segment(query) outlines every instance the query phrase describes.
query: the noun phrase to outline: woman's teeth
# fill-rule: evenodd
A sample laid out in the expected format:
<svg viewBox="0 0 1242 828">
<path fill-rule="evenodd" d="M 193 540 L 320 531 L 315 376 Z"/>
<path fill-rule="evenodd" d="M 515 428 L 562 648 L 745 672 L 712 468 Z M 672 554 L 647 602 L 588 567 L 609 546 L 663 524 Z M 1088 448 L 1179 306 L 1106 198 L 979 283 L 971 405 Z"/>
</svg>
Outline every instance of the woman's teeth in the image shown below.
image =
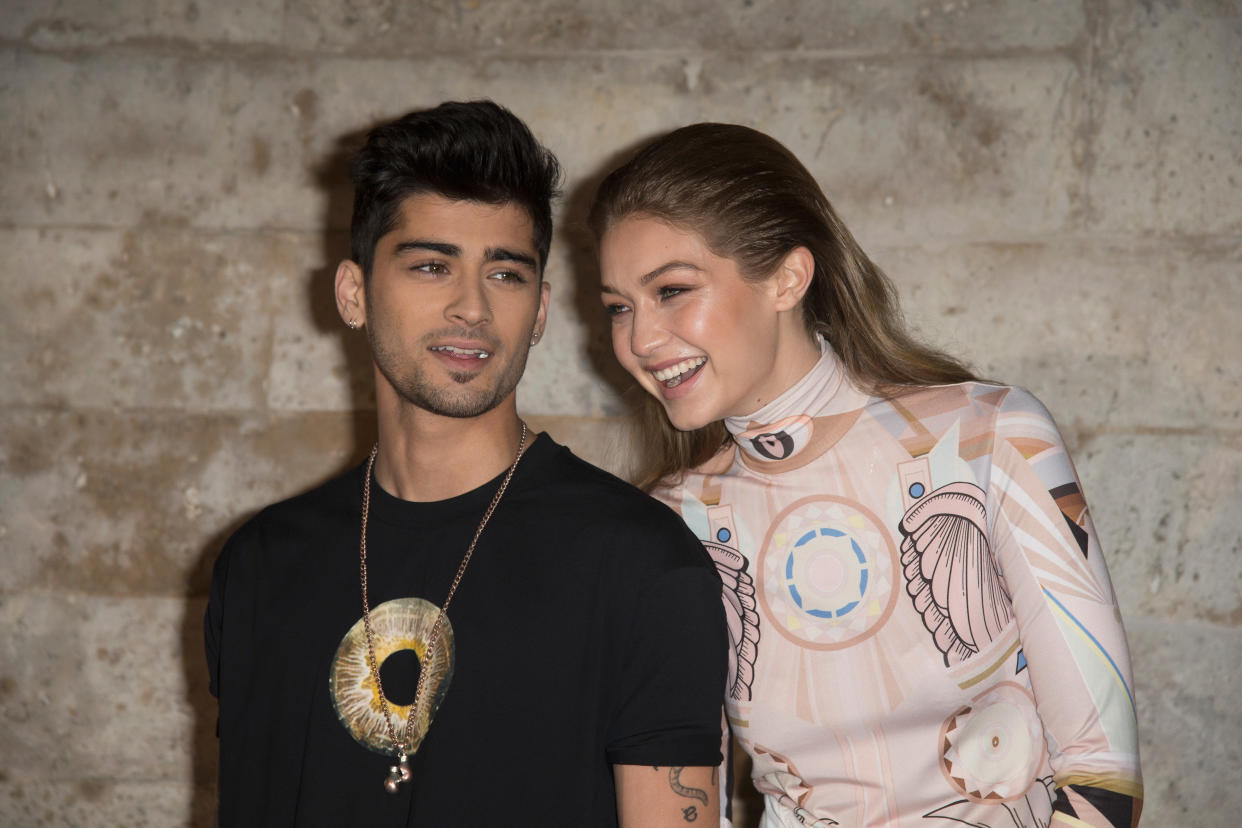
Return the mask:
<svg viewBox="0 0 1242 828">
<path fill-rule="evenodd" d="M 478 349 L 464 349 L 453 346 L 433 346 L 430 350 L 445 352 L 458 356 L 467 357 L 474 357 L 480 359 L 484 359 L 489 357 L 490 353 L 484 350 Z"/>
<path fill-rule="evenodd" d="M 655 379 L 669 388 L 675 387 L 683 382 L 691 374 L 706 363 L 706 357 L 697 357 L 683 360 L 667 368 L 652 372 Z"/>
</svg>

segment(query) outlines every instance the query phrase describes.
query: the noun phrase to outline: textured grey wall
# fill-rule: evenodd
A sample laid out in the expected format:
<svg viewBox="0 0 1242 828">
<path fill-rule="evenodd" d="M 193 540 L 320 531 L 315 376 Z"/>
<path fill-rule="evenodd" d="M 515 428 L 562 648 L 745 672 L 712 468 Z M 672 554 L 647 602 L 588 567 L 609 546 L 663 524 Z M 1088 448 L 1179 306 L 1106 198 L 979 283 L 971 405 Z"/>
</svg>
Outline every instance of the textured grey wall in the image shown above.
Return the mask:
<svg viewBox="0 0 1242 828">
<path fill-rule="evenodd" d="M 595 0 L 203 0 L 1 0 L 0 5 L 0 265 L 6 301 L 0 304 L 0 705 L 0 825 L 208 825 L 214 767 L 213 705 L 206 693 L 199 627 L 209 566 L 224 536 L 262 504 L 313 485 L 362 455 L 370 440 L 369 377 L 362 338 L 345 334 L 330 303 L 331 270 L 343 250 L 348 197 L 330 163 L 343 138 L 381 119 L 448 98 L 492 97 L 516 110 L 561 157 L 570 175 L 562 218 L 578 219 L 590 186 L 613 154 L 662 129 L 703 119 L 747 122 L 782 138 L 816 173 L 857 235 L 900 286 L 908 316 L 930 338 L 971 359 L 983 373 L 1032 388 L 1056 414 L 1074 449 L 1128 623 L 1137 674 L 1150 825 L 1235 826 L 1241 818 L 1242 714 L 1237 703 L 1242 627 L 1242 14 L 1235 0 L 936 0 Z M 560 232 L 551 265 L 555 315 L 522 386 L 521 409 L 586 456 L 608 463 L 621 456 L 619 376 L 610 360 L 581 231 Z"/>
</svg>

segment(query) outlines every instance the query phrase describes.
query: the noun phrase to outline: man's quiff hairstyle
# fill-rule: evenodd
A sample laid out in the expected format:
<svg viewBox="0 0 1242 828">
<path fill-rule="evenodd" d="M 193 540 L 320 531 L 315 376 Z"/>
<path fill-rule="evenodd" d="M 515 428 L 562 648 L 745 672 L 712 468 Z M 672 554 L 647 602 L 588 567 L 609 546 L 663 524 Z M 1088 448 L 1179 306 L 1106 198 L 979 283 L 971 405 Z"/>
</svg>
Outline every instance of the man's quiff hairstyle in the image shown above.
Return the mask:
<svg viewBox="0 0 1242 828">
<path fill-rule="evenodd" d="M 351 257 L 369 279 L 378 240 L 396 226 L 404 200 L 413 195 L 430 193 L 454 200 L 475 201 L 494 205 L 515 204 L 525 209 L 534 224 L 533 243 L 537 250 L 541 272 L 546 263 L 552 235 L 551 201 L 559 195 L 560 165 L 551 151 L 541 145 L 523 122 L 506 109 L 488 100 L 465 102 L 446 102 L 434 108 L 416 111 L 371 130 L 362 149 L 354 156 L 351 173 L 355 190 L 351 226 Z"/>
</svg>

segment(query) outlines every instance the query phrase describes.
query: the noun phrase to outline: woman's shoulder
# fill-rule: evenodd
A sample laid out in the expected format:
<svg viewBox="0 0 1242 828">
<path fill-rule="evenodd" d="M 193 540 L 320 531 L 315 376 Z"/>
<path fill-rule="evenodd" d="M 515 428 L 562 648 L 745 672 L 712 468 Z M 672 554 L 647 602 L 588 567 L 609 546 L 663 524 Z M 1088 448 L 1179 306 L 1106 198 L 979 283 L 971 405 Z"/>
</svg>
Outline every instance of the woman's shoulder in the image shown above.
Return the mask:
<svg viewBox="0 0 1242 828">
<path fill-rule="evenodd" d="M 984 416 L 1019 415 L 1024 414 L 1052 421 L 1049 411 L 1035 395 L 1023 387 L 979 380 L 951 384 L 911 387 L 893 393 L 873 395 L 867 407 L 896 407 L 912 412 L 975 413 Z"/>
<path fill-rule="evenodd" d="M 1004 442 L 1026 444 L 1056 445 L 1064 442 L 1053 416 L 1039 398 L 1023 387 L 983 381 L 970 381 L 961 383 L 905 389 L 895 394 L 874 397 L 868 404 L 868 413 L 891 432 L 898 433 L 915 424 L 927 433 L 940 435 L 955 427 L 963 435 L 972 435 L 979 444 Z"/>
</svg>

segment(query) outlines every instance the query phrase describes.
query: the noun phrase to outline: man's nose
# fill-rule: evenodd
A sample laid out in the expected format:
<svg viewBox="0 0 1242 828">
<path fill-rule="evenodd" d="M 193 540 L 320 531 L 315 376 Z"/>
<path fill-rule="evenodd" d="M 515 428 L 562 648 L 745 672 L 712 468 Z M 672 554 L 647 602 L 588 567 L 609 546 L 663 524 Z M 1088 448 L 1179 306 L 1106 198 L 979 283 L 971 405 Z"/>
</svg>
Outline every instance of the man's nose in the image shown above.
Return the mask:
<svg viewBox="0 0 1242 828">
<path fill-rule="evenodd" d="M 492 314 L 487 295 L 481 280 L 473 278 L 465 278 L 458 282 L 454 295 L 445 312 L 450 320 L 469 327 L 475 326 L 491 320 Z"/>
</svg>

